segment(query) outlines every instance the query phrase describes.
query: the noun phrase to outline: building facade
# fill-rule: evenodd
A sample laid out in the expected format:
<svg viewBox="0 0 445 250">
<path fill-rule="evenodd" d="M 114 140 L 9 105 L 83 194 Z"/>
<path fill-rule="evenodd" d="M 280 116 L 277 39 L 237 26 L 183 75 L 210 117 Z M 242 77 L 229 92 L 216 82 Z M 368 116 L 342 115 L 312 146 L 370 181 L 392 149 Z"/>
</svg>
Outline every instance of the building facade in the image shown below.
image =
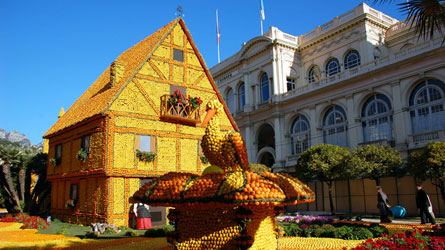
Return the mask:
<svg viewBox="0 0 445 250">
<path fill-rule="evenodd" d="M 431 141 L 445 141 L 445 48 L 442 43 L 444 38 L 438 31 L 432 39 L 419 39 L 409 24 L 395 19 L 363 3 L 352 10 L 301 36 L 287 34 L 272 26 L 267 33 L 244 43 L 240 51 L 210 69 L 224 99 L 246 141 L 250 161 L 272 166 L 274 171 L 294 172 L 299 154 L 310 147 L 322 143 L 327 143 L 354 148 L 367 144 L 389 145 L 400 151 L 405 159 L 410 151 L 423 148 Z M 349 200 L 349 211 L 354 201 Z M 400 185 L 394 179 L 391 185 Z M 348 189 L 350 193 L 352 183 L 348 183 Z M 364 197 L 365 210 L 368 202 Z"/>
</svg>

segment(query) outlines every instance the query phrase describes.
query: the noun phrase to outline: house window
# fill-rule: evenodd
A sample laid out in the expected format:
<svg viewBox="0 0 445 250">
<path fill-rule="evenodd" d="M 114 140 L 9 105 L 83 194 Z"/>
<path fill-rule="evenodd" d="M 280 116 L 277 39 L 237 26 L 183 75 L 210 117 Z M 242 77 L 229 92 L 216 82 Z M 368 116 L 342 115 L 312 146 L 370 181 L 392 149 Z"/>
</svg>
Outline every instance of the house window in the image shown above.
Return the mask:
<svg viewBox="0 0 445 250">
<path fill-rule="evenodd" d="M 139 150 L 145 152 L 151 152 L 151 136 L 140 136 L 140 146 Z"/>
<path fill-rule="evenodd" d="M 57 144 L 55 147 L 55 159 L 59 161 L 61 160 L 62 156 L 62 144 Z"/>
<path fill-rule="evenodd" d="M 353 68 L 354 67 L 359 66 L 361 62 L 360 61 L 360 56 L 357 50 L 353 50 L 349 52 L 348 52 L 346 56 L 345 57 L 344 66 L 345 64 L 345 69 Z"/>
<path fill-rule="evenodd" d="M 445 129 L 445 113 L 444 109 L 445 103 L 445 85 L 442 81 L 434 79 L 423 80 L 419 85 L 418 84 L 411 94 L 409 102 L 410 108 L 410 114 L 413 134 L 428 132 Z"/>
<path fill-rule="evenodd" d="M 83 137 L 82 135 L 81 142 L 81 149 L 87 152 L 89 152 L 90 146 L 90 135 L 84 135 Z"/>
<path fill-rule="evenodd" d="M 340 66 L 339 61 L 335 58 L 333 58 L 329 60 L 326 65 L 326 76 L 331 76 L 336 74 L 340 72 Z"/>
<path fill-rule="evenodd" d="M 293 155 L 298 155 L 300 154 L 310 147 L 310 136 L 309 123 L 306 117 L 304 116 L 298 116 L 293 122 L 291 128 L 290 134 L 291 140 L 291 147 L 292 145 L 291 151 Z"/>
<path fill-rule="evenodd" d="M 308 74 L 308 81 L 309 83 L 318 82 L 320 79 L 320 71 L 318 67 L 317 66 L 313 66 L 309 69 Z"/>
<path fill-rule="evenodd" d="M 239 110 L 242 111 L 244 110 L 245 102 L 245 85 L 243 82 L 238 88 L 238 96 Z"/>
<path fill-rule="evenodd" d="M 393 125 L 392 117 L 390 113 L 391 109 L 391 104 L 389 99 L 384 95 L 380 94 L 376 94 L 368 99 L 364 105 L 362 111 L 362 124 L 364 137 L 364 141 L 368 142 L 380 140 L 392 140 L 392 129 Z"/>
<path fill-rule="evenodd" d="M 287 78 L 287 91 L 290 91 L 295 89 L 296 87 L 295 79 L 289 78 Z"/>
<path fill-rule="evenodd" d="M 176 49 L 174 47 L 173 52 L 173 58 L 175 61 L 184 62 L 184 52 L 182 50 Z"/>
<path fill-rule="evenodd" d="M 75 201 L 78 200 L 78 183 L 75 183 L 70 185 L 70 199 Z"/>
<path fill-rule="evenodd" d="M 135 138 L 135 149 L 140 151 L 143 152 L 152 152 L 152 153 L 156 152 L 156 138 L 155 136 L 147 135 L 136 135 Z"/>
<path fill-rule="evenodd" d="M 260 79 L 261 85 L 261 101 L 264 102 L 268 100 L 269 100 L 270 95 L 269 90 L 269 81 L 268 76 L 265 72 L 261 77 L 261 81 Z"/>
<path fill-rule="evenodd" d="M 234 113 L 235 109 L 235 103 L 233 89 L 231 88 L 230 87 L 226 93 L 226 98 L 225 98 L 227 106 L 230 112 L 230 113 Z"/>
<path fill-rule="evenodd" d="M 323 124 L 323 135 L 324 143 L 345 147 L 348 145 L 347 140 L 347 126 L 346 115 L 343 109 L 339 106 L 334 106 L 329 109 L 326 113 Z"/>
<path fill-rule="evenodd" d="M 186 87 L 178 86 L 174 85 L 170 85 L 170 93 L 172 94 L 177 90 L 185 97 L 187 97 L 186 92 Z"/>
</svg>

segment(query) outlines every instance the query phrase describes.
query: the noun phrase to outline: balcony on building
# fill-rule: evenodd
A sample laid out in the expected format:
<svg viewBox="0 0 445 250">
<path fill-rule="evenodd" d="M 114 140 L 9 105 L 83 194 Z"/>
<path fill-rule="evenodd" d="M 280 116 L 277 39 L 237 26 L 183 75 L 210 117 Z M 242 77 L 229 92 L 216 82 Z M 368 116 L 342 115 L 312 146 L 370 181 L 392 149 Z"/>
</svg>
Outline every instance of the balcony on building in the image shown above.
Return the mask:
<svg viewBox="0 0 445 250">
<path fill-rule="evenodd" d="M 174 104 L 169 101 L 170 96 L 168 95 L 161 96 L 160 117 L 161 120 L 171 122 L 178 122 L 182 124 L 190 125 L 194 126 L 201 122 L 201 113 L 200 108 L 201 110 L 199 103 L 197 107 L 193 107 L 192 105 L 185 104 L 181 102 Z"/>
<path fill-rule="evenodd" d="M 411 149 L 421 148 L 426 146 L 428 143 L 432 142 L 441 141 L 445 141 L 445 130 L 437 130 L 433 131 L 430 131 L 422 133 L 410 135 L 408 135 L 408 143 L 409 143 L 408 147 Z"/>
</svg>

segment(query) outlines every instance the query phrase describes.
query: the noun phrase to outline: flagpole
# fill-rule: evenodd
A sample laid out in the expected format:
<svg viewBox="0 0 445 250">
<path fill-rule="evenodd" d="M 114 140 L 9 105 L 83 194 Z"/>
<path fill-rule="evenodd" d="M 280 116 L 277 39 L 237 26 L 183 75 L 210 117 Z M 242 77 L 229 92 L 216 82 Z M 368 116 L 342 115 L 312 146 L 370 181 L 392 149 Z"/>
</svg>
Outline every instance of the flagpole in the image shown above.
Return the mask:
<svg viewBox="0 0 445 250">
<path fill-rule="evenodd" d="M 263 35 L 263 21 L 262 17 L 260 17 L 261 21 L 260 19 L 261 25 L 261 35 Z"/>
<path fill-rule="evenodd" d="M 265 20 L 265 16 L 264 7 L 263 0 L 260 0 L 260 15 L 261 31 L 261 35 L 263 35 L 263 20 Z"/>
<path fill-rule="evenodd" d="M 219 28 L 218 15 L 218 11 L 216 8 L 216 16 L 217 32 L 217 42 L 218 58 L 218 63 L 220 63 L 220 32 Z"/>
</svg>

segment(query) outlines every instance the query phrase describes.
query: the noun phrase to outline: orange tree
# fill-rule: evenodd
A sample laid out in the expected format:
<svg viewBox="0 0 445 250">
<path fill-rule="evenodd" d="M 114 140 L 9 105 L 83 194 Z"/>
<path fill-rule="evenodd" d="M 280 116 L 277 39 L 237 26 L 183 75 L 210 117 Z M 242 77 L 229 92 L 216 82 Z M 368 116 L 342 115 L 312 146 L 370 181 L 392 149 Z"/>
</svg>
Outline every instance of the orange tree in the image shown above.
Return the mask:
<svg viewBox="0 0 445 250">
<path fill-rule="evenodd" d="M 330 209 L 332 214 L 335 214 L 332 196 L 332 187 L 333 181 L 350 178 L 354 173 L 347 166 L 351 156 L 349 149 L 334 145 L 328 144 L 320 144 L 306 150 L 299 156 L 296 168 L 296 175 L 301 179 L 307 181 L 318 180 L 327 184 L 329 193 Z"/>
<path fill-rule="evenodd" d="M 433 185 L 434 185 L 440 189 L 442 198 L 445 202 L 445 142 L 433 142 L 428 144 L 425 151 L 421 153 L 415 152 L 410 154 L 406 167 L 408 172 L 415 177 L 420 180 L 430 179 Z"/>
<path fill-rule="evenodd" d="M 350 167 L 356 171 L 359 177 L 364 178 L 369 178 L 375 180 L 377 186 L 381 185 L 380 184 L 380 179 L 384 177 L 391 176 L 395 176 L 402 175 L 402 159 L 399 152 L 388 146 L 370 145 L 365 145 L 365 146 L 354 149 L 352 153 L 352 157 Z"/>
</svg>

